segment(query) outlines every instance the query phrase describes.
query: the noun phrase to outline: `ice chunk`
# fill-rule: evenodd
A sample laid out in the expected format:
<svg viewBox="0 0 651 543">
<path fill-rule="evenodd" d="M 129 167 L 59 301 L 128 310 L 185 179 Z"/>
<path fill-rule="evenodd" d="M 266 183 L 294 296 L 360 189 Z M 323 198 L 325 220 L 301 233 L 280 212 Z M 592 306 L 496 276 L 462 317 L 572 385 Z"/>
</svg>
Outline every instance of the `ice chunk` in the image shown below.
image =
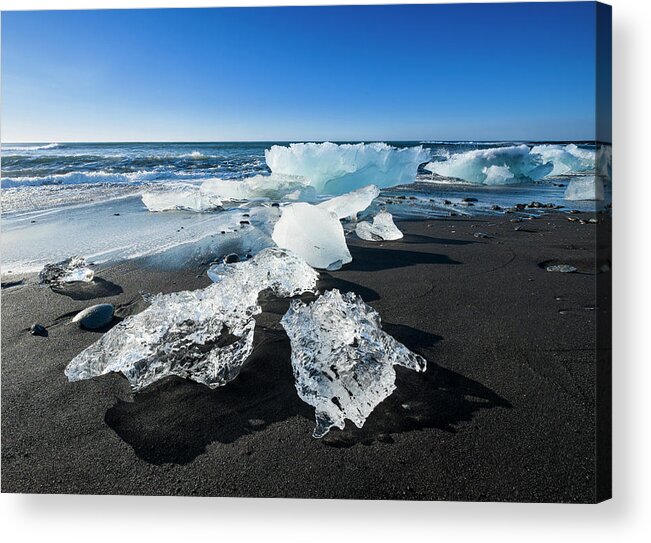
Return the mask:
<svg viewBox="0 0 651 543">
<path fill-rule="evenodd" d="M 545 267 L 546 271 L 550 272 L 571 273 L 576 272 L 577 268 L 573 266 L 566 264 L 550 264 Z"/>
<path fill-rule="evenodd" d="M 142 194 L 142 201 L 149 211 L 157 212 L 179 210 L 183 210 L 199 212 L 211 211 L 220 208 L 222 204 L 221 200 L 213 195 L 204 193 L 199 187 L 189 186 L 182 186 L 180 187 L 166 188 L 162 190 L 149 191 Z"/>
<path fill-rule="evenodd" d="M 88 267 L 84 258 L 80 256 L 73 256 L 58 263 L 46 264 L 39 275 L 39 283 L 42 285 L 60 285 L 65 283 L 82 282 L 91 282 L 95 276 L 93 270 Z"/>
<path fill-rule="evenodd" d="M 272 238 L 278 246 L 293 251 L 304 259 L 309 265 L 319 269 L 337 270 L 343 265 L 351 262 L 352 258 L 346 244 L 343 228 L 339 220 L 335 214 L 319 207 L 306 203 L 296 203 L 287 205 L 282 208 L 282 215 L 274 227 Z"/>
<path fill-rule="evenodd" d="M 308 184 L 306 180 L 300 177 L 279 175 L 258 175 L 242 179 L 225 179 L 213 178 L 205 180 L 201 187 L 202 192 L 225 200 L 246 201 L 271 199 L 272 200 L 290 200 L 313 201 L 316 196 L 314 188 Z"/>
<path fill-rule="evenodd" d="M 366 419 L 376 406 L 394 391 L 396 374 L 393 366 L 397 364 L 416 371 L 426 371 L 426 360 L 413 353 L 381 329 L 380 315 L 353 293 L 340 294 L 337 289 L 327 291 L 308 306 L 299 300 L 293 300 L 290 308 L 281 321 L 290 339 L 292 351 L 291 359 L 298 393 L 302 400 L 315 407 L 316 428 L 313 435 L 318 438 L 322 437 L 333 427 L 344 428 L 346 417 L 358 427 L 362 427 Z"/>
<path fill-rule="evenodd" d="M 445 160 L 430 162 L 424 168 L 431 172 L 442 176 L 458 178 L 471 183 L 482 184 L 508 184 L 536 181 L 551 173 L 554 168 L 553 162 L 545 161 L 541 155 L 530 152 L 529 147 L 525 145 L 474 150 L 455 154 Z"/>
<path fill-rule="evenodd" d="M 297 176 L 304 178 L 321 194 L 342 194 L 372 183 L 380 187 L 385 187 L 414 182 L 419 164 L 426 162 L 431 157 L 421 146 L 406 148 L 398 148 L 382 143 L 337 144 L 327 142 L 323 143 L 292 143 L 288 147 L 275 145 L 264 152 L 267 164 L 274 174 Z"/>
<path fill-rule="evenodd" d="M 568 185 L 564 194 L 564 198 L 567 200 L 604 200 L 604 185 L 601 176 L 586 176 L 572 179 Z"/>
<path fill-rule="evenodd" d="M 340 219 L 346 219 L 348 218 L 355 219 L 358 213 L 366 209 L 371 204 L 373 200 L 379 196 L 380 192 L 379 188 L 374 185 L 369 185 L 349 193 L 334 197 L 319 204 L 318 207 L 322 208 L 334 213 Z"/>
<path fill-rule="evenodd" d="M 70 381 L 82 380 L 112 372 L 122 372 L 136 391 L 164 377 L 172 375 L 190 379 L 214 388 L 225 384 L 235 378 L 252 349 L 255 322 L 253 317 L 261 311 L 257 301 L 260 292 L 270 287 L 278 296 L 288 296 L 314 289 L 318 274 L 297 256 L 277 248 L 267 248 L 248 261 L 225 265 L 219 281 L 203 289 L 154 296 L 149 307 L 137 315 L 126 318 L 71 361 L 64 372 Z"/>
<path fill-rule="evenodd" d="M 359 222 L 356 226 L 356 232 L 357 236 L 364 240 L 371 241 L 396 240 L 402 238 L 403 234 L 398 228 L 393 221 L 392 215 L 386 211 L 382 211 L 374 217 L 372 224 L 366 221 Z"/>
<path fill-rule="evenodd" d="M 556 175 L 573 174 L 585 172 L 593 172 L 595 168 L 595 150 L 583 149 L 574 144 L 560 145 L 547 144 L 534 146 L 531 150 L 531 154 L 539 154 L 544 162 L 552 162 L 553 168 L 549 175 Z"/>
</svg>

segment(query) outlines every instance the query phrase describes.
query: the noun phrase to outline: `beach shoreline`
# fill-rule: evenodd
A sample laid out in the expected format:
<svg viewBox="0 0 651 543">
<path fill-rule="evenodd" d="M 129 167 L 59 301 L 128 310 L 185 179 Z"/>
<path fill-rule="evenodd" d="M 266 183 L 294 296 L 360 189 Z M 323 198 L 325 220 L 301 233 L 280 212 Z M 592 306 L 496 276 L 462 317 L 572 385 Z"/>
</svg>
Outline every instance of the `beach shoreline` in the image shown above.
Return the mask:
<svg viewBox="0 0 651 543">
<path fill-rule="evenodd" d="M 120 319 L 146 308 L 142 294 L 202 288 L 210 284 L 203 268 L 165 270 L 130 261 L 99 269 L 92 285 L 68 287 L 57 292 L 35 285 L 34 276 L 3 276 L 2 307 L 2 492 L 495 501 L 594 502 L 596 474 L 596 281 L 600 271 L 594 257 L 598 225 L 568 221 L 569 214 L 554 212 L 529 220 L 517 214 L 396 221 L 406 237 L 394 242 L 367 242 L 347 235 L 353 262 L 337 272 L 321 272 L 320 288 L 355 292 L 380 313 L 385 331 L 428 360 L 428 371 L 421 375 L 398 368 L 397 390 L 376 408 L 361 430 L 350 423 L 320 440 L 312 439 L 313 409 L 297 397 L 291 370 L 289 342 L 279 322 L 290 302 L 263 295 L 263 313 L 256 318 L 255 349 L 236 380 L 216 390 L 176 378 L 168 378 L 133 396 L 121 374 L 68 384 L 63 372 L 68 362 L 102 334 L 79 329 L 69 321 L 75 313 L 95 303 L 112 302 Z M 549 262 L 576 266 L 576 273 L 547 272 Z M 27 329 L 36 322 L 47 326 L 48 337 L 32 336 Z"/>
</svg>

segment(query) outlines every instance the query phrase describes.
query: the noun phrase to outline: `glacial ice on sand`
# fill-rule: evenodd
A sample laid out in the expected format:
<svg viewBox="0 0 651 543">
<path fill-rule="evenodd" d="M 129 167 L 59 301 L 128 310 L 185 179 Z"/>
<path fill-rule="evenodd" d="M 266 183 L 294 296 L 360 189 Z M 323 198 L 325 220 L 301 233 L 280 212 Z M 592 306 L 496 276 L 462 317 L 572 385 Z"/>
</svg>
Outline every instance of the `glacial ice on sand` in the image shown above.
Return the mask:
<svg viewBox="0 0 651 543">
<path fill-rule="evenodd" d="M 213 388 L 223 385 L 235 378 L 252 350 L 255 322 L 253 317 L 262 310 L 257 302 L 260 291 L 270 288 L 279 296 L 288 296 L 315 289 L 318 274 L 296 255 L 277 248 L 267 248 L 248 261 L 226 265 L 219 281 L 203 289 L 155 295 L 147 309 L 120 322 L 97 341 L 74 358 L 64 371 L 70 381 L 82 380 L 112 372 L 123 372 L 135 392 L 164 377 L 172 375 L 190 379 Z"/>
<path fill-rule="evenodd" d="M 201 189 L 203 193 L 225 200 L 242 201 L 267 200 L 290 200 L 313 201 L 316 196 L 314 188 L 308 184 L 306 180 L 300 177 L 273 174 L 271 175 L 257 175 L 242 179 L 224 179 L 214 178 L 206 179 L 202 184 Z"/>
<path fill-rule="evenodd" d="M 67 283 L 80 282 L 91 282 L 94 277 L 94 271 L 88 267 L 84 258 L 80 256 L 73 256 L 63 261 L 45 265 L 39 274 L 39 284 L 43 285 L 54 286 Z"/>
<path fill-rule="evenodd" d="M 536 181 L 550 174 L 554 168 L 554 162 L 545 161 L 541 155 L 530 152 L 529 147 L 525 145 L 474 150 L 453 155 L 446 160 L 429 162 L 424 168 L 433 173 L 447 177 L 459 178 L 470 183 L 492 185 L 500 185 Z"/>
<path fill-rule="evenodd" d="M 392 215 L 385 211 L 381 211 L 374 217 L 372 225 L 369 221 L 362 221 L 357 224 L 355 231 L 358 237 L 365 240 L 370 241 L 396 240 L 402 238 L 403 234 L 398 228 L 393 221 Z"/>
<path fill-rule="evenodd" d="M 575 173 L 590 172 L 594 171 L 595 165 L 595 150 L 583 149 L 574 144 L 562 145 L 546 144 L 533 146 L 530 152 L 541 156 L 544 162 L 551 162 L 553 165 L 553 170 L 548 174 L 554 176 Z"/>
<path fill-rule="evenodd" d="M 360 428 L 374 408 L 394 391 L 396 374 L 393 366 L 397 364 L 416 371 L 426 371 L 426 360 L 408 349 L 381 329 L 380 315 L 353 293 L 341 294 L 336 288 L 326 292 L 309 305 L 295 299 L 281 322 L 290 339 L 292 352 L 291 359 L 298 393 L 302 400 L 315 407 L 316 426 L 313 435 L 318 438 L 323 437 L 333 427 L 344 428 L 346 419 L 350 420 Z"/>
<path fill-rule="evenodd" d="M 604 184 L 601 176 L 587 176 L 572 179 L 568 185 L 564 194 L 564 199 L 576 201 L 604 200 Z"/>
<path fill-rule="evenodd" d="M 385 187 L 414 182 L 419 164 L 429 161 L 430 155 L 421 146 L 406 148 L 396 148 L 384 143 L 337 144 L 329 142 L 323 143 L 293 143 L 288 146 L 275 145 L 264 152 L 267 164 L 274 174 L 297 176 L 304 178 L 321 194 L 340 194 L 357 189 L 372 183 L 380 187 Z"/>
<path fill-rule="evenodd" d="M 310 266 L 320 269 L 335 270 L 352 261 L 352 258 L 346 244 L 343 228 L 338 218 L 334 213 L 308 203 L 301 202 L 287 205 L 282 208 L 282 215 L 275 225 L 272 236 L 273 241 L 280 247 L 293 251 L 305 260 Z"/>
<path fill-rule="evenodd" d="M 179 210 L 186 210 L 200 212 L 211 211 L 220 208 L 222 204 L 221 200 L 214 195 L 205 193 L 199 187 L 187 185 L 189 186 L 172 187 L 172 189 L 149 191 L 142 194 L 142 201 L 149 211 L 157 212 Z"/>
<path fill-rule="evenodd" d="M 380 193 L 379 187 L 373 185 L 369 185 L 359 189 L 330 199 L 320 203 L 318 207 L 322 208 L 334 213 L 340 219 L 356 219 L 358 213 L 365 210 Z"/>
</svg>

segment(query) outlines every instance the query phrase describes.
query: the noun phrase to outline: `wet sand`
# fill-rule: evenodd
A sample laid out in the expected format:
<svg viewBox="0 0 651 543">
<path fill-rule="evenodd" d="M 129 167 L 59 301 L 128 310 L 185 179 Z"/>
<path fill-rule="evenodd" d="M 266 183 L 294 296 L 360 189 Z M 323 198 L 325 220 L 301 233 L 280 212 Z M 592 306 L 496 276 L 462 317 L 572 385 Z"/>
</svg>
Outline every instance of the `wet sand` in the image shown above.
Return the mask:
<svg viewBox="0 0 651 543">
<path fill-rule="evenodd" d="M 312 438 L 313 410 L 296 395 L 291 371 L 289 342 L 278 322 L 289 302 L 265 297 L 255 337 L 255 351 L 236 380 L 217 390 L 170 377 L 133 396 L 121 374 L 68 384 L 63 372 L 70 359 L 100 337 L 101 332 L 84 331 L 69 322 L 76 312 L 96 303 L 113 302 L 121 319 L 145 308 L 140 292 L 168 292 L 202 287 L 210 283 L 203 270 L 165 271 L 130 262 L 99 271 L 94 285 L 55 291 L 34 285 L 34 278 L 2 277 L 2 492 L 384 499 L 597 502 L 596 434 L 597 280 L 611 274 L 595 272 L 596 225 L 568 221 L 564 213 L 513 223 L 514 216 L 441 219 L 398 223 L 406 237 L 396 242 L 374 243 L 348 238 L 354 261 L 339 272 L 322 272 L 320 287 L 355 291 L 381 314 L 385 330 L 428 360 L 428 371 L 421 375 L 398 367 L 397 391 L 377 408 L 360 430 L 348 422 L 345 431 L 334 429 L 322 441 Z M 551 261 L 576 266 L 578 273 L 547 273 L 543 264 Z M 27 330 L 35 321 L 48 327 L 48 337 L 32 336 Z"/>
</svg>

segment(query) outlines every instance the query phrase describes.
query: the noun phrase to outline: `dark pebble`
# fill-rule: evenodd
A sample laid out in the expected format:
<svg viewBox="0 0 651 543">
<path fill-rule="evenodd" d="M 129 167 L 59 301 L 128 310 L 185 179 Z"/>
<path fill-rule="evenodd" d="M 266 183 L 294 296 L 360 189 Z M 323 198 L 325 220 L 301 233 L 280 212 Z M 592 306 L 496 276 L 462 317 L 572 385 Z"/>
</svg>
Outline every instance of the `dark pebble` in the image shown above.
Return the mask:
<svg viewBox="0 0 651 543">
<path fill-rule="evenodd" d="M 34 323 L 30 328 L 30 333 L 33 335 L 38 336 L 47 337 L 48 333 L 46 328 L 42 325 L 37 323 Z"/>
<path fill-rule="evenodd" d="M 477 198 L 469 197 L 465 198 L 464 199 L 463 197 L 462 202 L 470 203 L 468 202 L 477 202 L 478 200 Z"/>
<path fill-rule="evenodd" d="M 86 329 L 97 329 L 108 325 L 113 320 L 114 312 L 114 306 L 111 304 L 98 304 L 85 309 L 78 313 L 71 321 Z"/>
<path fill-rule="evenodd" d="M 240 256 L 234 253 L 232 253 L 227 255 L 224 258 L 224 263 L 228 264 L 232 263 L 236 263 L 240 261 Z"/>
</svg>

